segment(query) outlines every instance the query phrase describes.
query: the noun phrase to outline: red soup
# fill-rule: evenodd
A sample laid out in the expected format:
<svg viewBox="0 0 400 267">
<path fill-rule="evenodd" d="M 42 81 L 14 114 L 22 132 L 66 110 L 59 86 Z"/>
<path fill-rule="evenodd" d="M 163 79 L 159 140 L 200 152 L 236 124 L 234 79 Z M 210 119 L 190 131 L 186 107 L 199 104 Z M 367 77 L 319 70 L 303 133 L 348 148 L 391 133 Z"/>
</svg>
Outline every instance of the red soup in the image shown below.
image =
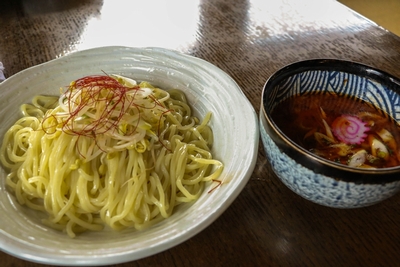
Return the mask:
<svg viewBox="0 0 400 267">
<path fill-rule="evenodd" d="M 283 133 L 300 146 L 317 155 L 332 161 L 353 167 L 366 168 L 385 168 L 400 165 L 400 155 L 398 145 L 400 138 L 399 125 L 385 113 L 368 103 L 361 100 L 333 94 L 324 94 L 320 93 L 292 97 L 278 104 L 273 110 L 271 115 L 273 120 Z"/>
</svg>

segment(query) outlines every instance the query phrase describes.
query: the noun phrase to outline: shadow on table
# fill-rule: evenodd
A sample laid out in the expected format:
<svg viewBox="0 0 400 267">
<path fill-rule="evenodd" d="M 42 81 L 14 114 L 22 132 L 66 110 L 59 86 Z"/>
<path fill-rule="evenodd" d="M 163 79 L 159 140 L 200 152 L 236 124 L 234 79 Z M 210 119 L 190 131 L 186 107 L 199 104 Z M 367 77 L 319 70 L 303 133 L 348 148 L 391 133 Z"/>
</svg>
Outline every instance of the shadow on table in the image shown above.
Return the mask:
<svg viewBox="0 0 400 267">
<path fill-rule="evenodd" d="M 17 12 L 22 16 L 32 15 L 36 15 L 48 13 L 52 13 L 64 11 L 69 9 L 73 9 L 86 4 L 94 2 L 103 2 L 103 0 L 2 0 L 0 3 L 0 15 L 4 15 L 11 12 Z"/>
</svg>

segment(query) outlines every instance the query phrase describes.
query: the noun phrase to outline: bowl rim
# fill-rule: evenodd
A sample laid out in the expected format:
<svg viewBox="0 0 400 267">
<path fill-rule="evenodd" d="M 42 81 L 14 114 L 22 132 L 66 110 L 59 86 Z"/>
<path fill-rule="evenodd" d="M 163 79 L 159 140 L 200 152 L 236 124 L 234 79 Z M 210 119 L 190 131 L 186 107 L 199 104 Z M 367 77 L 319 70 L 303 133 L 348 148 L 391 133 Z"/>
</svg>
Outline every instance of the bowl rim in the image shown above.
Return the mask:
<svg viewBox="0 0 400 267">
<path fill-rule="evenodd" d="M 340 71 L 358 75 L 385 84 L 389 90 L 396 91 L 400 96 L 400 79 L 386 72 L 362 63 L 352 61 L 337 59 L 327 59 L 321 58 L 319 59 L 312 59 L 299 61 L 286 65 L 271 75 L 264 85 L 261 96 L 261 111 L 264 118 L 266 119 L 268 128 L 267 132 L 275 143 L 279 143 L 287 147 L 285 150 L 280 147 L 281 152 L 288 154 L 293 159 L 317 173 L 324 174 L 334 177 L 338 180 L 360 183 L 366 183 L 379 184 L 396 181 L 400 180 L 400 165 L 395 167 L 372 169 L 366 169 L 348 166 L 331 161 L 316 155 L 308 151 L 293 141 L 284 133 L 280 129 L 273 120 L 269 112 L 267 112 L 265 106 L 267 102 L 267 91 L 285 79 L 296 74 L 307 71 L 327 70 L 328 71 Z"/>
</svg>

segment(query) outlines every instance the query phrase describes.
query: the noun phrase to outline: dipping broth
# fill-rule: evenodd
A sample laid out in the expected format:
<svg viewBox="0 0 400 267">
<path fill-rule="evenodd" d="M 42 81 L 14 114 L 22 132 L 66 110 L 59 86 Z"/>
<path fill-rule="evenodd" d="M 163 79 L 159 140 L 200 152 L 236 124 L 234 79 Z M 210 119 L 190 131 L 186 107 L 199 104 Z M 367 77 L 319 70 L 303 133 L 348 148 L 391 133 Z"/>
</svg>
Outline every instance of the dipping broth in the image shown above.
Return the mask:
<svg viewBox="0 0 400 267">
<path fill-rule="evenodd" d="M 275 123 L 287 137 L 310 152 L 332 161 L 353 167 L 366 168 L 386 168 L 400 165 L 400 154 L 397 145 L 400 141 L 399 126 L 390 116 L 365 101 L 344 96 L 319 93 L 292 97 L 278 104 L 270 114 Z"/>
</svg>

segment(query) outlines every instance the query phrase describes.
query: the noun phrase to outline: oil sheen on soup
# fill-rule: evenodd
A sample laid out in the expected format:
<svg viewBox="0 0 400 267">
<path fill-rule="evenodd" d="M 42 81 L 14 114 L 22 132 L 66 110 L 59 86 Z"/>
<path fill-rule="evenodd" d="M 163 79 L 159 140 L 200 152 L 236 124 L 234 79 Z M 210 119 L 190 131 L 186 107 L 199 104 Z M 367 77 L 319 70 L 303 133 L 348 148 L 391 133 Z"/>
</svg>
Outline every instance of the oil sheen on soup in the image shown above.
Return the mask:
<svg viewBox="0 0 400 267">
<path fill-rule="evenodd" d="M 297 96 L 287 99 L 277 105 L 272 112 L 272 119 L 285 135 L 293 141 L 307 150 L 319 156 L 335 162 L 353 167 L 366 168 L 387 168 L 399 165 L 400 155 L 398 147 L 399 139 L 399 125 L 384 112 L 364 101 L 340 95 L 319 93 Z"/>
</svg>

